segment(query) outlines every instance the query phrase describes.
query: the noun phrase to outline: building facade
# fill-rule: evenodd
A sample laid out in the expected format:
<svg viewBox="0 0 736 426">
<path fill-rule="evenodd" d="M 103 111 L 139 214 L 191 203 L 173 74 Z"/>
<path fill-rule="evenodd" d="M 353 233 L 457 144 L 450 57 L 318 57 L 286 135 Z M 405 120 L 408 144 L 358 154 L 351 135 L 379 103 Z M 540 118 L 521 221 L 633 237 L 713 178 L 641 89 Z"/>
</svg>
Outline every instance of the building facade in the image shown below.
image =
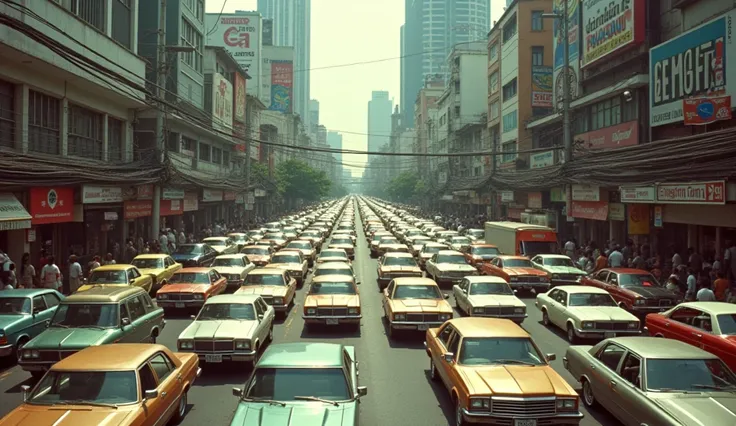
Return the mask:
<svg viewBox="0 0 736 426">
<path fill-rule="evenodd" d="M 389 98 L 389 93 L 386 91 L 373 91 L 371 100 L 368 103 L 367 128 L 368 131 L 367 146 L 369 152 L 378 152 L 383 145 L 388 143 L 392 128 L 392 120 L 393 100 Z"/>
</svg>

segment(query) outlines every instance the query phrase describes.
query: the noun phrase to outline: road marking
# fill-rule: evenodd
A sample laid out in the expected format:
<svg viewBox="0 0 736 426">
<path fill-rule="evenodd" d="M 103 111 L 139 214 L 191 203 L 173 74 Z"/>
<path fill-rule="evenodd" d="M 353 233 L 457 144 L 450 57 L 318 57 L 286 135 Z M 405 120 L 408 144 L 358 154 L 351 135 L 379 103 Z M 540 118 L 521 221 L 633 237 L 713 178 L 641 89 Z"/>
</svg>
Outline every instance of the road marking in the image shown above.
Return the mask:
<svg viewBox="0 0 736 426">
<path fill-rule="evenodd" d="M 11 375 L 12 373 L 12 369 L 0 374 L 0 380 L 2 380 L 7 377 Z"/>
</svg>

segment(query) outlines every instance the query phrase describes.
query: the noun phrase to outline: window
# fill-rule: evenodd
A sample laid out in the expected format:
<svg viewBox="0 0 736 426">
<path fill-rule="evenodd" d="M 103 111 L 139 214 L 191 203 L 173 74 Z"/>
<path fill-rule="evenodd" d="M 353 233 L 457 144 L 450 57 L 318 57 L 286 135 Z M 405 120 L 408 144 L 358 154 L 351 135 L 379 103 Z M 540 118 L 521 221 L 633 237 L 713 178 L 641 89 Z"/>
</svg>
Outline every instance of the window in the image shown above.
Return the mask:
<svg viewBox="0 0 736 426">
<path fill-rule="evenodd" d="M 212 162 L 216 164 L 222 164 L 222 149 L 214 147 L 212 147 Z"/>
<path fill-rule="evenodd" d="M 35 296 L 33 299 L 33 309 L 32 313 L 35 314 L 43 311 L 47 309 L 43 296 Z"/>
<path fill-rule="evenodd" d="M 172 362 L 168 358 L 168 357 L 161 353 L 159 353 L 150 359 L 150 364 L 152 368 L 156 373 L 159 383 L 163 382 L 171 373 L 173 371 Z"/>
<path fill-rule="evenodd" d="M 492 120 L 498 118 L 500 114 L 500 108 L 499 101 L 495 101 L 491 103 L 490 108 L 490 117 Z"/>
<path fill-rule="evenodd" d="M 195 70 L 201 73 L 203 70 L 203 39 L 202 34 L 197 31 L 195 27 L 190 24 L 185 18 L 182 18 L 181 31 L 181 45 L 193 47 L 196 51 L 192 52 L 186 52 L 180 53 L 183 62 Z"/>
<path fill-rule="evenodd" d="M 542 31 L 544 30 L 543 19 L 543 11 L 536 10 L 531 12 L 531 21 L 532 31 Z"/>
<path fill-rule="evenodd" d="M 498 79 L 498 71 L 495 71 L 490 75 L 489 80 L 489 93 L 495 93 L 498 89 L 499 80 Z"/>
<path fill-rule="evenodd" d="M 102 133 L 103 125 L 103 115 L 79 106 L 69 104 L 68 117 L 68 154 L 81 157 L 102 160 L 103 146 L 103 137 Z"/>
<path fill-rule="evenodd" d="M 29 151 L 58 155 L 60 152 L 60 133 L 61 101 L 57 99 L 29 89 L 28 134 Z"/>
<path fill-rule="evenodd" d="M 510 17 L 508 22 L 503 26 L 503 32 L 502 36 L 503 42 L 507 42 L 510 39 L 516 35 L 517 30 L 516 17 L 516 13 Z"/>
<path fill-rule="evenodd" d="M 228 168 L 231 166 L 230 161 L 230 153 L 227 151 L 223 150 L 222 153 L 222 165 Z"/>
<path fill-rule="evenodd" d="M 497 59 L 498 55 L 498 43 L 493 43 L 489 48 L 489 61 L 493 62 Z"/>
<path fill-rule="evenodd" d="M 611 126 L 616 125 L 621 123 L 622 116 L 621 103 L 620 97 L 615 97 L 591 105 L 590 110 L 590 130 L 592 131 Z"/>
<path fill-rule="evenodd" d="M 124 146 L 123 139 L 123 130 L 124 122 L 108 116 L 108 161 L 113 162 L 122 162 L 124 158 L 123 150 Z"/>
<path fill-rule="evenodd" d="M 197 144 L 196 140 L 187 137 L 182 135 L 181 138 L 181 150 L 182 152 L 187 151 L 186 154 L 193 155 L 196 149 Z"/>
<path fill-rule="evenodd" d="M 156 379 L 150 365 L 148 363 L 139 369 L 140 384 L 141 390 L 140 388 L 141 394 L 148 390 L 155 390 L 158 386 Z"/>
<path fill-rule="evenodd" d="M 15 92 L 15 86 L 11 83 L 0 81 L 0 146 L 11 147 L 15 147 L 15 100 L 14 96 Z"/>
<path fill-rule="evenodd" d="M 634 355 L 629 353 L 624 360 L 621 371 L 621 376 L 626 380 L 636 387 L 640 387 L 640 381 L 641 359 Z"/>
<path fill-rule="evenodd" d="M 517 109 L 513 111 L 504 115 L 502 120 L 503 132 L 505 133 L 517 129 L 518 125 L 518 114 Z"/>
<path fill-rule="evenodd" d="M 59 305 L 60 302 L 59 297 L 52 293 L 48 293 L 43 295 L 43 297 L 45 301 L 48 308 L 52 308 L 58 305 Z"/>
<path fill-rule="evenodd" d="M 532 65 L 535 66 L 543 66 L 544 64 L 544 47 L 542 46 L 534 46 L 533 45 L 531 54 L 532 56 Z"/>
<path fill-rule="evenodd" d="M 65 8 L 85 22 L 103 32 L 105 32 L 106 11 L 105 6 L 107 2 L 98 0 L 60 0 L 59 2 Z"/>
<path fill-rule="evenodd" d="M 597 358 L 610 369 L 616 371 L 619 363 L 625 352 L 623 348 L 617 345 L 609 343 L 606 347 L 597 354 Z"/>
<path fill-rule="evenodd" d="M 131 323 L 144 316 L 145 316 L 146 312 L 145 308 L 137 296 L 128 300 L 127 304 L 130 316 Z"/>
<path fill-rule="evenodd" d="M 199 160 L 204 161 L 209 161 L 211 160 L 210 149 L 210 145 L 202 143 L 200 143 L 199 146 Z"/>
<path fill-rule="evenodd" d="M 515 77 L 512 81 L 503 86 L 503 101 L 505 102 L 515 97 L 517 93 L 517 80 Z"/>
<path fill-rule="evenodd" d="M 638 104 L 636 95 L 636 91 L 632 91 L 633 97 L 631 100 L 623 102 L 622 107 L 622 122 L 626 122 L 631 121 L 638 120 Z"/>
<path fill-rule="evenodd" d="M 502 145 L 502 162 L 504 163 L 511 162 L 515 161 L 517 155 L 516 152 L 516 141 L 504 143 Z"/>
<path fill-rule="evenodd" d="M 131 19 L 132 15 L 131 10 L 131 4 L 132 0 L 112 0 L 112 16 L 115 16 L 112 20 L 111 38 L 127 48 L 130 49 L 132 40 L 131 33 Z"/>
</svg>

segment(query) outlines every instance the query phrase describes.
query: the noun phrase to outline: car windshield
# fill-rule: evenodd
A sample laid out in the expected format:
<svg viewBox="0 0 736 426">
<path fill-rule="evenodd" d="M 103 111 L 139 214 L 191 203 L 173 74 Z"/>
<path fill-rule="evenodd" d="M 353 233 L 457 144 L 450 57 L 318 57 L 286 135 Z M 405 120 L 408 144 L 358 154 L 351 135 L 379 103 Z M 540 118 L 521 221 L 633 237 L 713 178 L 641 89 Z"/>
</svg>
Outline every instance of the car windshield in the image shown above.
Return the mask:
<svg viewBox="0 0 736 426">
<path fill-rule="evenodd" d="M 722 314 L 716 316 L 719 327 L 722 335 L 736 335 L 736 314 Z"/>
<path fill-rule="evenodd" d="M 212 265 L 214 267 L 242 267 L 246 266 L 245 261 L 242 257 L 240 258 L 221 258 L 217 257 L 214 261 Z"/>
<path fill-rule="evenodd" d="M 314 397 L 332 401 L 345 401 L 352 398 L 343 368 L 256 368 L 244 394 L 244 399 L 263 399 L 281 401 L 294 401 L 300 396 Z"/>
<path fill-rule="evenodd" d="M 220 239 L 214 240 L 215 239 L 211 240 L 207 239 L 202 241 L 204 242 L 211 246 L 225 246 L 226 244 L 225 240 L 218 240 Z"/>
<path fill-rule="evenodd" d="M 331 275 L 352 275 L 352 271 L 347 268 L 317 268 L 314 273 L 314 276 Z"/>
<path fill-rule="evenodd" d="M 51 321 L 51 327 L 57 326 L 64 327 L 83 327 L 87 326 L 108 328 L 111 327 L 117 327 L 119 323 L 118 318 L 118 304 L 100 303 L 93 304 L 87 303 L 61 303 L 57 309 Z"/>
<path fill-rule="evenodd" d="M 180 283 L 195 284 L 210 284 L 209 274 L 205 273 L 196 273 L 189 272 L 185 273 L 175 273 L 169 280 L 170 284 Z"/>
<path fill-rule="evenodd" d="M 242 252 L 245 254 L 253 255 L 268 256 L 269 254 L 269 250 L 265 247 L 261 246 L 263 247 L 248 247 L 243 249 Z"/>
<path fill-rule="evenodd" d="M 380 244 L 384 245 L 385 244 L 399 244 L 399 241 L 395 238 L 383 238 L 382 240 L 381 238 Z"/>
<path fill-rule="evenodd" d="M 569 295 L 569 301 L 568 305 L 571 307 L 580 307 L 584 306 L 597 307 L 614 307 L 618 305 L 608 292 L 604 294 L 598 293 L 573 293 Z"/>
<path fill-rule="evenodd" d="M 349 238 L 333 238 L 331 242 L 331 244 L 343 244 L 352 245 L 352 240 Z"/>
<path fill-rule="evenodd" d="M 82 405 L 86 403 L 97 404 L 126 404 L 138 402 L 138 385 L 135 371 L 111 371 L 107 372 L 91 371 L 52 371 L 46 374 L 30 396 L 27 402 L 32 404 L 47 405 L 67 404 Z"/>
<path fill-rule="evenodd" d="M 439 289 L 436 285 L 398 285 L 394 293 L 393 299 L 442 299 L 443 297 Z"/>
<path fill-rule="evenodd" d="M 485 231 L 483 230 L 477 229 L 479 230 L 469 230 L 467 233 L 472 236 L 478 238 L 484 237 L 485 233 Z"/>
<path fill-rule="evenodd" d="M 536 347 L 532 342 L 530 338 L 466 338 L 462 340 L 460 351 L 459 364 L 474 365 L 511 364 L 530 365 L 545 365 L 544 358 Z"/>
<path fill-rule="evenodd" d="M 460 255 L 439 255 L 436 263 L 455 264 L 465 264 L 466 262 L 464 256 Z"/>
<path fill-rule="evenodd" d="M 413 267 L 417 266 L 416 261 L 411 257 L 403 257 L 391 256 L 385 258 L 383 262 L 383 266 L 404 266 Z"/>
<path fill-rule="evenodd" d="M 311 285 L 309 290 L 309 294 L 318 295 L 328 295 L 335 294 L 348 295 L 352 295 L 356 294 L 356 290 L 352 283 L 348 282 L 318 282 Z"/>
<path fill-rule="evenodd" d="M 437 246 L 429 246 L 425 245 L 422 249 L 422 253 L 431 254 L 437 253 L 441 250 L 446 249 L 445 247 Z"/>
<path fill-rule="evenodd" d="M 318 238 L 322 235 L 319 232 L 315 231 L 306 231 L 301 234 L 302 237 L 317 238 Z"/>
<path fill-rule="evenodd" d="M 531 261 L 527 259 L 504 259 L 503 262 L 503 267 L 514 267 L 531 268 L 533 267 Z"/>
<path fill-rule="evenodd" d="M 498 255 L 501 253 L 500 252 L 497 248 L 493 247 L 474 247 L 472 250 L 472 254 L 477 255 L 483 256 L 486 255 Z"/>
<path fill-rule="evenodd" d="M 31 299 L 23 297 L 10 297 L 6 298 L 0 298 L 0 315 L 10 315 L 31 314 Z"/>
<path fill-rule="evenodd" d="M 334 257 L 339 258 L 343 258 L 347 259 L 348 258 L 347 253 L 343 251 L 333 250 L 325 250 L 321 252 L 320 257 L 323 258 Z"/>
<path fill-rule="evenodd" d="M 470 286 L 469 295 L 512 295 L 514 294 L 509 285 L 505 283 L 472 283 Z"/>
<path fill-rule="evenodd" d="M 663 392 L 684 391 L 702 392 L 706 390 L 718 390 L 722 389 L 731 391 L 736 390 L 736 379 L 730 369 L 720 359 L 648 359 L 646 363 L 646 387 L 648 391 L 659 391 Z"/>
<path fill-rule="evenodd" d="M 543 258 L 543 265 L 547 266 L 562 267 L 567 267 L 574 268 L 575 266 L 570 258 L 564 257 L 553 257 L 549 258 Z"/>
<path fill-rule="evenodd" d="M 660 285 L 654 277 L 650 274 L 618 274 L 618 285 L 622 287 L 659 287 Z"/>
<path fill-rule="evenodd" d="M 311 245 L 307 242 L 293 242 L 289 244 L 288 243 L 287 248 L 300 249 L 306 250 L 311 249 Z"/>
<path fill-rule="evenodd" d="M 247 241 L 246 237 L 242 235 L 238 235 L 240 236 L 233 236 L 229 237 L 235 242 L 238 243 L 242 243 L 246 241 Z"/>
<path fill-rule="evenodd" d="M 264 236 L 265 239 L 269 239 L 280 240 L 284 239 L 284 234 L 278 233 L 280 234 L 271 234 L 269 233 Z"/>
<path fill-rule="evenodd" d="M 128 284 L 127 274 L 124 270 L 104 271 L 94 270 L 90 275 L 88 282 L 91 284 Z"/>
<path fill-rule="evenodd" d="M 227 319 L 253 321 L 257 319 L 253 305 L 249 303 L 206 303 L 203 307 L 195 320 L 222 320 Z"/>
<path fill-rule="evenodd" d="M 245 279 L 244 285 L 276 285 L 281 286 L 286 285 L 284 278 L 282 274 L 248 274 Z"/>
<path fill-rule="evenodd" d="M 384 234 L 379 235 L 380 234 L 376 234 L 378 233 L 374 234 L 372 240 L 375 241 L 380 241 L 384 238 L 393 238 L 390 236 L 388 236 Z"/>
<path fill-rule="evenodd" d="M 470 244 L 471 242 L 471 240 L 469 238 L 465 237 L 453 237 L 450 241 L 454 244 Z"/>
<path fill-rule="evenodd" d="M 152 259 L 138 258 L 140 259 L 135 259 L 130 263 L 140 269 L 160 269 L 164 268 L 164 260 L 160 258 L 158 259 Z"/>
<path fill-rule="evenodd" d="M 274 255 L 271 260 L 271 263 L 281 264 L 294 263 L 301 263 L 300 258 L 298 255 L 290 255 L 283 254 L 279 255 Z"/>
<path fill-rule="evenodd" d="M 203 253 L 203 245 L 179 245 L 174 252 L 174 254 L 194 255 L 198 255 Z"/>
</svg>

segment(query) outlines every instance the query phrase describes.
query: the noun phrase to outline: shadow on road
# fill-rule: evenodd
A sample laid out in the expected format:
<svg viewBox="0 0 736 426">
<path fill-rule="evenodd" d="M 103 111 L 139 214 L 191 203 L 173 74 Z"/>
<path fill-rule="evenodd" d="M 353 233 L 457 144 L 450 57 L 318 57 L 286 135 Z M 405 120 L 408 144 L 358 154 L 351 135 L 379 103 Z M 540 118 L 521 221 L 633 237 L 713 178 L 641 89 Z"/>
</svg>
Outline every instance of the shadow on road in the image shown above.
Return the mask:
<svg viewBox="0 0 736 426">
<path fill-rule="evenodd" d="M 389 336 L 389 327 L 388 322 L 385 317 L 382 317 L 382 323 L 388 343 L 391 348 L 416 349 L 424 350 L 424 344 L 425 332 L 409 330 L 395 330 L 392 336 Z"/>
<path fill-rule="evenodd" d="M 435 395 L 438 404 L 447 420 L 448 424 L 454 424 L 454 408 L 448 392 L 440 381 L 434 381 L 431 379 L 429 370 L 424 370 L 426 380 Z"/>
<path fill-rule="evenodd" d="M 312 325 L 307 328 L 306 323 L 302 330 L 300 337 L 307 339 L 332 339 L 359 338 L 361 335 L 361 330 L 354 325 L 348 324 L 341 324 L 334 326 L 326 326 Z"/>
<path fill-rule="evenodd" d="M 199 387 L 218 386 L 226 385 L 241 386 L 245 383 L 252 371 L 251 367 L 245 363 L 234 363 L 208 364 L 202 363 L 200 365 L 203 371 L 200 377 L 195 381 L 195 386 Z"/>
<path fill-rule="evenodd" d="M 32 377 L 28 377 L 27 379 L 6 390 L 5 393 L 14 394 L 18 394 L 22 392 L 21 386 L 27 385 L 31 387 L 31 388 L 36 384 L 36 380 Z"/>
</svg>

